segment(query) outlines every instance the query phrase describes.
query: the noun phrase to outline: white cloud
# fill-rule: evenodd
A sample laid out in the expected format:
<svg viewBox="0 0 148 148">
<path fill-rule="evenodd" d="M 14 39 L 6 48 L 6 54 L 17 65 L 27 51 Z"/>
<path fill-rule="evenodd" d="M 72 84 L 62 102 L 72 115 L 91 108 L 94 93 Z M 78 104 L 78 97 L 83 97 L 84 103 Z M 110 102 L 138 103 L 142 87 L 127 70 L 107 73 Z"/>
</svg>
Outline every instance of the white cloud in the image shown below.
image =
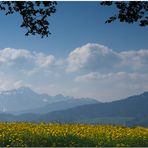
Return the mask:
<svg viewBox="0 0 148 148">
<path fill-rule="evenodd" d="M 40 68 L 34 68 L 30 70 L 23 70 L 25 69 L 21 70 L 22 73 L 28 76 L 31 76 L 39 72 L 40 70 Z"/>
<path fill-rule="evenodd" d="M 75 80 L 76 85 L 81 86 L 80 88 L 81 88 L 79 92 L 75 93 L 78 94 L 80 94 L 79 95 L 84 93 L 85 96 L 92 96 L 102 101 L 109 101 L 122 99 L 132 95 L 143 93 L 144 91 L 148 91 L 148 73 L 137 73 L 119 72 L 115 72 L 107 73 L 103 74 L 98 72 L 92 72 L 87 74 L 79 76 L 76 77 Z M 83 93 L 81 92 L 82 90 L 83 92 Z"/>
<path fill-rule="evenodd" d="M 32 52 L 28 50 L 23 49 L 19 49 L 7 48 L 0 50 L 0 90 L 6 90 L 20 87 L 21 86 L 28 86 L 35 90 L 51 94 L 56 94 L 61 93 L 74 96 L 87 97 L 93 97 L 98 98 L 103 100 L 105 98 L 109 99 L 122 98 L 126 96 L 142 92 L 148 90 L 148 49 L 142 49 L 135 51 L 134 50 L 117 52 L 114 50 L 102 45 L 98 44 L 89 43 L 81 47 L 75 49 L 69 54 L 67 58 L 63 59 L 64 58 L 57 59 L 54 55 L 48 54 L 41 52 Z"/>
<path fill-rule="evenodd" d="M 143 80 L 145 81 L 146 79 L 148 82 L 148 74 L 132 73 L 123 72 L 109 73 L 103 74 L 96 72 L 92 72 L 90 73 L 76 77 L 75 80 L 77 82 L 89 82 L 93 81 L 96 82 L 105 81 L 114 80 L 112 81 L 117 80 L 115 81 L 122 80 L 132 80 L 136 81 Z"/>
<path fill-rule="evenodd" d="M 17 49 L 9 48 L 5 48 L 1 50 L 0 51 L 0 66 L 4 66 L 5 67 L 9 66 L 9 68 L 14 65 L 15 69 L 17 68 L 25 73 L 30 75 L 38 71 L 36 70 L 40 68 L 47 69 L 53 67 L 57 67 L 63 65 L 62 60 L 56 60 L 54 56 L 50 54 L 46 55 L 48 54 L 41 53 L 31 52 L 25 49 Z M 28 74 L 27 72 L 28 70 Z"/>
<path fill-rule="evenodd" d="M 32 58 L 32 56 L 30 52 L 26 50 L 22 49 L 16 49 L 10 48 L 6 48 L 1 50 L 0 51 L 0 63 L 3 64 L 12 64 L 12 62 L 16 60 L 21 58 L 24 59 L 28 59 Z"/>
<path fill-rule="evenodd" d="M 52 55 L 46 55 L 42 53 L 39 53 L 35 54 L 35 55 L 34 59 L 35 57 L 35 62 L 37 65 L 38 66 L 43 68 L 47 68 L 47 67 L 55 64 L 55 57 Z"/>
<path fill-rule="evenodd" d="M 105 76 L 106 78 L 106 75 L 104 75 L 104 76 L 99 73 L 95 72 L 93 72 L 80 76 L 76 77 L 75 80 L 77 82 L 82 82 L 80 81 L 84 82 L 87 81 L 91 81 L 100 79 Z"/>
<path fill-rule="evenodd" d="M 105 46 L 98 44 L 89 43 L 81 47 L 74 49 L 69 55 L 67 61 L 68 61 L 67 72 L 74 72 L 79 70 L 83 70 L 91 72 L 93 71 L 105 72 L 120 71 L 125 68 L 126 70 L 133 71 L 148 71 L 148 49 L 143 49 L 136 51 L 132 50 L 121 52 L 117 52 Z"/>
<path fill-rule="evenodd" d="M 0 91 L 4 91 L 8 90 L 17 89 L 23 86 L 30 86 L 27 84 L 25 84 L 23 80 L 17 80 L 10 78 L 5 79 L 7 78 L 0 78 Z"/>
<path fill-rule="evenodd" d="M 147 70 L 148 68 L 148 49 L 140 49 L 142 50 L 134 51 L 128 51 L 120 52 L 119 55 L 121 58 L 120 66 L 125 66 L 129 67 L 134 70 Z"/>
<path fill-rule="evenodd" d="M 117 53 L 105 46 L 98 44 L 91 44 L 89 43 L 81 47 L 77 48 L 70 53 L 68 57 L 68 64 L 67 71 L 70 72 L 76 71 L 83 68 L 88 69 L 92 71 L 93 70 L 100 70 L 105 68 L 111 68 L 115 66 L 118 62 L 120 59 L 120 58 Z"/>
</svg>

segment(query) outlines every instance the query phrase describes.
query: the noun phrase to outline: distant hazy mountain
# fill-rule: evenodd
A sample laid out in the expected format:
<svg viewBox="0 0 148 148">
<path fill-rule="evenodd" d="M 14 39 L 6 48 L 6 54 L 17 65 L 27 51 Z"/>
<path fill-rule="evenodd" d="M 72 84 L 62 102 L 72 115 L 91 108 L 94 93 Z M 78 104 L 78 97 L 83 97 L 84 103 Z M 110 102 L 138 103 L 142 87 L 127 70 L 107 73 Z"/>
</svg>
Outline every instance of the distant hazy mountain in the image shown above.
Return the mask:
<svg viewBox="0 0 148 148">
<path fill-rule="evenodd" d="M 122 100 L 105 103 L 100 103 L 85 105 L 79 106 L 64 110 L 56 111 L 44 114 L 29 114 L 31 113 L 26 114 L 16 115 L 4 114 L 0 114 L 0 121 L 23 121 L 44 122 L 51 122 L 70 123 L 74 122 L 78 123 L 82 123 L 109 124 L 119 124 L 131 126 L 139 125 L 148 127 L 148 92 L 142 93 L 144 94 L 132 96 Z M 47 107 L 48 109 L 48 104 L 45 108 Z"/>
<path fill-rule="evenodd" d="M 52 100 L 51 97 L 45 94 L 38 94 L 33 91 L 29 88 L 25 87 L 22 87 L 16 90 L 4 91 L 0 92 L 0 111 L 3 112 L 9 112 L 16 111 L 25 110 L 33 108 L 40 107 L 46 105 L 48 101 L 51 102 L 49 101 L 53 102 L 53 98 Z"/>
<path fill-rule="evenodd" d="M 48 113 L 50 112 L 62 110 L 72 108 L 78 106 L 89 104 L 93 104 L 100 103 L 100 102 L 94 99 L 82 98 L 77 99 L 70 97 L 68 98 L 67 96 L 67 100 L 59 101 L 53 103 L 49 103 L 46 105 L 45 106 L 33 109 L 21 111 L 17 113 L 20 113 L 18 114 L 23 113 L 34 113 L 39 114 Z"/>
<path fill-rule="evenodd" d="M 0 93 L 0 112 L 3 113 L 18 113 L 16 114 L 23 113 L 31 113 L 29 112 L 36 113 L 46 113 L 52 111 L 63 109 L 67 109 L 68 108 L 77 106 L 87 104 L 97 103 L 97 101 L 93 99 L 76 99 L 72 97 L 64 96 L 60 94 L 55 96 L 50 96 L 46 94 L 39 94 L 33 91 L 29 88 L 25 87 L 22 87 L 16 90 L 4 91 L 2 91 Z"/>
<path fill-rule="evenodd" d="M 140 95 L 132 96 L 122 100 L 116 101 L 111 102 L 107 103 L 93 104 L 81 106 L 65 110 L 61 111 L 57 111 L 47 114 L 41 116 L 40 119 L 42 121 L 49 121 L 68 122 L 75 122 L 92 123 L 93 120 L 94 122 L 95 123 L 104 123 L 104 121 L 107 123 L 111 123 L 108 121 L 114 120 L 118 121 L 116 120 L 121 119 L 119 120 L 123 122 L 129 123 L 129 121 L 136 120 L 137 124 L 138 123 L 136 119 L 139 119 L 148 118 L 148 92 L 146 92 Z M 144 121 L 145 123 L 147 122 L 145 121 Z"/>
</svg>

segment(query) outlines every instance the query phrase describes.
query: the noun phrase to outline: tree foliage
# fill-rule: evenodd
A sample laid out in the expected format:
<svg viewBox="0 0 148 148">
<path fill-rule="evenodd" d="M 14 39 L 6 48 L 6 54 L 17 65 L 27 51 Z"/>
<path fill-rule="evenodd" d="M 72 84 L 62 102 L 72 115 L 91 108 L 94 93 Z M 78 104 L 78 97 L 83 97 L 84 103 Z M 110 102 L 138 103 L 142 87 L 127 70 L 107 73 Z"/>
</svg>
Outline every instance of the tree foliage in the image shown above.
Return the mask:
<svg viewBox="0 0 148 148">
<path fill-rule="evenodd" d="M 20 14 L 22 18 L 22 22 L 20 26 L 27 29 L 27 31 L 25 35 L 34 35 L 38 34 L 42 37 L 48 36 L 50 34 L 49 27 L 48 17 L 52 15 L 52 14 L 56 12 L 56 8 L 57 2 L 53 1 L 0 1 L 0 10 L 4 12 L 6 16 L 7 15 L 11 14 L 16 13 Z M 116 20 L 118 20 L 121 22 L 131 23 L 138 22 L 140 26 L 147 26 L 148 24 L 148 2 L 146 1 L 119 1 L 115 2 L 109 1 L 104 1 L 99 3 L 104 6 L 110 6 L 115 5 L 118 11 L 115 15 L 111 16 L 106 22 L 106 23 L 110 23 Z"/>
<path fill-rule="evenodd" d="M 27 29 L 27 31 L 25 35 L 34 35 L 38 34 L 42 37 L 48 36 L 50 34 L 49 29 L 48 15 L 49 16 L 50 16 L 57 11 L 55 7 L 57 3 L 53 1 L 1 1 L 0 4 L 0 10 L 4 11 L 5 13 L 5 15 L 13 14 L 14 13 L 18 13 L 21 15 L 22 19 L 22 24 L 19 26 Z"/>
<path fill-rule="evenodd" d="M 101 5 L 106 6 L 110 6 L 115 5 L 118 10 L 118 13 L 110 17 L 105 23 L 110 23 L 118 19 L 120 22 L 133 23 L 135 22 L 139 23 L 140 26 L 147 26 L 148 24 L 148 2 L 146 1 L 128 1 L 130 2 L 124 1 L 119 1 L 115 2 L 109 1 L 104 1 L 100 3 Z"/>
</svg>

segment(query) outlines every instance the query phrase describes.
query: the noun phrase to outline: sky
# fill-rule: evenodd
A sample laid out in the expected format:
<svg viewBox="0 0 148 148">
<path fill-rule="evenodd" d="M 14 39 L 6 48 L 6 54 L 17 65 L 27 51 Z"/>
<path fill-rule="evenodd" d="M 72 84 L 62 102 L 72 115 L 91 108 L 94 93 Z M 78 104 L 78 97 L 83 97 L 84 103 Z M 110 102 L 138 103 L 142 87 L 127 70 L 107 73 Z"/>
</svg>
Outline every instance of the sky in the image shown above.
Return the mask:
<svg viewBox="0 0 148 148">
<path fill-rule="evenodd" d="M 51 34 L 48 38 L 42 38 L 39 36 L 30 36 L 26 37 L 25 34 L 26 30 L 19 27 L 21 23 L 21 17 L 17 14 L 6 16 L 2 13 L 0 13 L 0 21 L 1 19 L 0 28 L 0 91 L 7 90 L 16 89 L 23 86 L 30 87 L 35 91 L 41 93 L 46 93 L 50 95 L 62 94 L 66 96 L 83 97 L 94 98 L 103 102 L 117 100 L 133 95 L 142 93 L 148 90 L 148 31 L 147 27 L 141 27 L 137 24 L 130 24 L 120 23 L 117 21 L 111 24 L 104 24 L 107 18 L 116 13 L 116 9 L 107 7 L 100 6 L 98 2 L 58 2 L 56 13 L 49 17 L 50 26 L 49 27 Z"/>
</svg>

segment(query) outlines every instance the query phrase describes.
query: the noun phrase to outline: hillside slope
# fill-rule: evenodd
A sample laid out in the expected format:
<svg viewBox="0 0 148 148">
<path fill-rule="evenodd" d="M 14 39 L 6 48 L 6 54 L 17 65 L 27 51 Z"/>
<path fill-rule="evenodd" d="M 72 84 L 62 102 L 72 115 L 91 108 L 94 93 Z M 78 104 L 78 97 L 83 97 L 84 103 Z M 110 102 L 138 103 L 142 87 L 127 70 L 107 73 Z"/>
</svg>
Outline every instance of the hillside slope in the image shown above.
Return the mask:
<svg viewBox="0 0 148 148">
<path fill-rule="evenodd" d="M 65 110 L 61 111 L 58 111 L 43 115 L 40 118 L 41 121 L 49 121 L 68 122 L 78 122 L 84 120 L 90 120 L 95 118 L 106 117 L 116 117 L 141 118 L 148 117 L 148 92 L 146 92 L 140 95 L 132 96 L 122 100 L 116 101 L 111 102 L 107 103 L 96 104 L 86 105 Z"/>
<path fill-rule="evenodd" d="M 81 123 L 110 124 L 119 124 L 131 126 L 139 125 L 148 127 L 148 92 L 145 92 L 144 94 L 132 96 L 122 100 L 105 103 L 100 103 L 85 105 L 80 106 L 68 109 L 57 111 L 52 112 L 44 114 L 34 114 L 30 113 L 18 115 L 0 114 L 0 121 L 23 121 L 44 122 L 50 122 L 71 123 Z"/>
</svg>

